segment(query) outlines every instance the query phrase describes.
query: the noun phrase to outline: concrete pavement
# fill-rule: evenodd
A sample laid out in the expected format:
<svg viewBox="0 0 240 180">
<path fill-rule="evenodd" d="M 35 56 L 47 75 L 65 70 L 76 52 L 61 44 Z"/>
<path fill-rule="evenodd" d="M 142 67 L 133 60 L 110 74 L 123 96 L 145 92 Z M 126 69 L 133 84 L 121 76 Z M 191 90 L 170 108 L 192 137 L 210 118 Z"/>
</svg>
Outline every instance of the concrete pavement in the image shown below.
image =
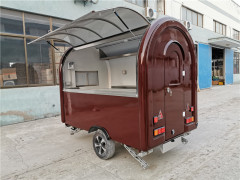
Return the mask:
<svg viewBox="0 0 240 180">
<path fill-rule="evenodd" d="M 135 161 L 121 145 L 117 143 L 115 156 L 111 159 L 107 160 L 101 160 L 96 156 L 92 147 L 92 134 L 83 131 L 73 136 L 69 136 L 69 131 L 61 122 L 59 117 L 50 118 L 33 121 L 1 127 L 1 179 L 25 179 L 29 180 L 40 179 L 124 179 L 185 179 L 218 179 L 216 180 L 225 179 L 240 180 L 240 145 L 239 141 L 240 137 L 240 85 L 230 85 L 226 86 L 219 86 L 204 90 L 198 93 L 199 121 L 198 129 L 192 132 L 187 138 L 189 142 L 187 145 L 181 145 L 162 155 L 159 149 L 155 149 L 153 153 L 143 158 L 151 165 L 148 169 L 143 170 L 137 161 Z"/>
</svg>

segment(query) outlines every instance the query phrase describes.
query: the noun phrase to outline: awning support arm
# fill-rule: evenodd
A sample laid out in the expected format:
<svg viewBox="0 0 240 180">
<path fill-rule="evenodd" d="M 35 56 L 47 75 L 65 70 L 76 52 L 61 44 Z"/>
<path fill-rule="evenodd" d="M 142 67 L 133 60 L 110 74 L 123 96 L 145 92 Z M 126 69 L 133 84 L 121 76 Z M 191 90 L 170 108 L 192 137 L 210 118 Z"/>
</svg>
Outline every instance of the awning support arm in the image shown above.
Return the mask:
<svg viewBox="0 0 240 180">
<path fill-rule="evenodd" d="M 131 30 L 125 23 L 122 19 L 117 13 L 114 9 L 114 13 L 123 24 L 129 31 L 134 37 L 135 37 L 135 36 Z"/>
<path fill-rule="evenodd" d="M 45 41 L 55 49 L 60 52 L 60 50 L 54 46 L 54 45 L 49 42 L 51 41 Z"/>
</svg>

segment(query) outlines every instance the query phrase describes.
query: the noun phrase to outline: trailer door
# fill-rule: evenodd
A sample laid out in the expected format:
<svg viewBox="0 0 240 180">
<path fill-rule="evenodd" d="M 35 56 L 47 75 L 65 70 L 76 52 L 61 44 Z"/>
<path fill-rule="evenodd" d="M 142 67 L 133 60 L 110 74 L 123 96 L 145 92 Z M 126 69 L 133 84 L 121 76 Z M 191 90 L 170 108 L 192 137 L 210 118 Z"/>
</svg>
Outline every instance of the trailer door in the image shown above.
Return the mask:
<svg viewBox="0 0 240 180">
<path fill-rule="evenodd" d="M 164 76 L 165 76 L 164 80 L 165 86 L 165 117 L 166 129 L 165 140 L 171 139 L 172 138 L 184 132 L 184 121 L 183 117 L 184 105 L 184 101 L 183 80 L 182 76 L 183 68 L 183 57 L 184 57 L 181 46 L 180 44 L 173 42 L 168 46 L 164 62 L 165 70 Z"/>
</svg>

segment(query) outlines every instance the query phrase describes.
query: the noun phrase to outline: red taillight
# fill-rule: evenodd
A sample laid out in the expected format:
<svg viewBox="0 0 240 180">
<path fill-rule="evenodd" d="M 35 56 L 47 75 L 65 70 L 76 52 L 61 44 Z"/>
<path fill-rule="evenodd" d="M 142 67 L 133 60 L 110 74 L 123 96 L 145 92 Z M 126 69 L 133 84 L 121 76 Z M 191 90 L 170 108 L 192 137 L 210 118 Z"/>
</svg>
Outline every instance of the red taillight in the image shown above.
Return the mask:
<svg viewBox="0 0 240 180">
<path fill-rule="evenodd" d="M 186 119 L 186 123 L 188 124 L 189 123 L 194 122 L 194 117 L 190 117 Z"/>
<path fill-rule="evenodd" d="M 163 134 L 161 133 L 165 133 L 165 127 L 161 127 L 163 128 L 159 128 L 161 129 L 160 133 Z"/>
<path fill-rule="evenodd" d="M 165 127 L 160 127 L 162 128 L 158 128 L 154 130 L 154 136 L 155 136 L 165 133 Z"/>
<path fill-rule="evenodd" d="M 192 105 L 191 110 L 192 113 L 194 111 L 194 107 Z"/>
<path fill-rule="evenodd" d="M 159 120 L 163 119 L 163 115 L 161 111 L 161 109 L 158 115 L 159 116 L 154 116 L 153 119 L 154 124 L 158 123 Z"/>
<path fill-rule="evenodd" d="M 158 116 L 154 116 L 153 120 L 154 118 L 154 123 L 157 123 L 158 121 Z"/>
</svg>

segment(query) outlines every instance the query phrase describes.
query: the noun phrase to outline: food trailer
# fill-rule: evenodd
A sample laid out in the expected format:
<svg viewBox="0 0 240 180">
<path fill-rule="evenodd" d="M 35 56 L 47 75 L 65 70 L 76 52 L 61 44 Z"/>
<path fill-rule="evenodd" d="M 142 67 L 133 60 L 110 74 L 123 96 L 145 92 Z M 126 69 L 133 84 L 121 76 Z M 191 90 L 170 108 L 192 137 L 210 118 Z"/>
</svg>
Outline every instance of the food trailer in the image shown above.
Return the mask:
<svg viewBox="0 0 240 180">
<path fill-rule="evenodd" d="M 103 159 L 110 159 L 115 153 L 115 141 L 121 143 L 135 159 L 139 161 L 144 168 L 148 165 L 141 157 L 152 152 L 154 148 L 159 147 L 162 152 L 166 152 L 180 143 L 188 141 L 183 137 L 198 126 L 197 113 L 197 62 L 194 44 L 188 31 L 182 23 L 172 17 L 164 17 L 156 20 L 151 23 L 144 17 L 137 12 L 131 9 L 121 7 L 102 11 L 92 12 L 74 21 L 31 42 L 42 40 L 62 40 L 71 46 L 62 57 L 59 69 L 59 79 L 61 106 L 61 116 L 62 122 L 72 129 L 72 133 L 82 130 L 96 133 L 93 137 L 93 147 L 97 156 Z"/>
</svg>

